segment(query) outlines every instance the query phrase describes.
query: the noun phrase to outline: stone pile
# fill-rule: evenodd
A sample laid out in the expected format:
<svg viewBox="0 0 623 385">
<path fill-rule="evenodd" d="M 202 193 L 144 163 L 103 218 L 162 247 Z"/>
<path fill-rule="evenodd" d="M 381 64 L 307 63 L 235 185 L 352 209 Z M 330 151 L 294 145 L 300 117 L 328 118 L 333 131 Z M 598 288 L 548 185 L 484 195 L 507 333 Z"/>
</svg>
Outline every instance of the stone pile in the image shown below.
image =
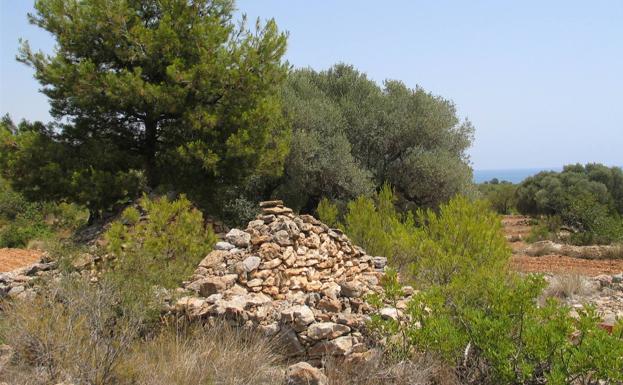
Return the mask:
<svg viewBox="0 0 623 385">
<path fill-rule="evenodd" d="M 365 328 L 371 309 L 364 299 L 367 294 L 380 291 L 379 281 L 386 264 L 386 258 L 369 256 L 362 248 L 356 246 L 339 230 L 330 228 L 310 215 L 296 215 L 279 200 L 260 203 L 262 213 L 243 230 L 233 229 L 227 233 L 224 240 L 216 244 L 215 249 L 200 263 L 191 280 L 185 283 L 185 288 L 193 293 L 178 300 L 173 309 L 193 319 L 219 317 L 247 326 L 257 328 L 266 334 L 279 336 L 283 342 L 284 352 L 290 355 L 311 358 L 332 355 L 362 354 L 368 350 Z"/>
<path fill-rule="evenodd" d="M 41 261 L 30 265 L 7 272 L 0 273 L 0 299 L 5 297 L 14 298 L 32 298 L 36 293 L 36 288 L 35 283 L 42 278 L 56 273 L 56 262 L 52 261 L 47 261 L 44 256 Z"/>
<path fill-rule="evenodd" d="M 611 275 L 601 275 L 593 277 L 580 277 L 580 284 L 583 286 L 578 288 L 576 293 L 560 299 L 571 308 L 571 315 L 577 317 L 578 311 L 587 305 L 593 306 L 602 320 L 603 324 L 610 328 L 616 323 L 618 319 L 623 319 L 623 273 Z M 544 279 L 551 282 L 556 279 L 556 276 L 547 274 Z M 564 276 L 560 279 L 573 279 Z"/>
</svg>

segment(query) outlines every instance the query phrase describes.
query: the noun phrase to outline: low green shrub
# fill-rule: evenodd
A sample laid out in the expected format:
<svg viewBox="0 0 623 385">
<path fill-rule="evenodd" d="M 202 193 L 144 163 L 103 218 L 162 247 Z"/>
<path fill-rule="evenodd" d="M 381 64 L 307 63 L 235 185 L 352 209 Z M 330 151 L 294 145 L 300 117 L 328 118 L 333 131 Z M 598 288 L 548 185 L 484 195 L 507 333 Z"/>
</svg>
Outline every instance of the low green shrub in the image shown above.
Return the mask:
<svg viewBox="0 0 623 385">
<path fill-rule="evenodd" d="M 17 215 L 25 210 L 28 205 L 28 203 L 21 194 L 17 193 L 10 187 L 9 183 L 0 177 L 0 220 L 13 220 Z"/>
<path fill-rule="evenodd" d="M 417 258 L 415 244 L 418 240 L 414 236 L 416 229 L 415 216 L 410 212 L 403 214 L 398 211 L 395 206 L 396 198 L 392 189 L 389 185 L 385 184 L 379 192 L 371 198 L 365 197 L 360 197 L 348 203 L 346 213 L 344 217 L 344 225 L 340 225 L 355 243 L 365 248 L 370 254 L 386 256 L 394 267 L 404 273 L 408 264 Z"/>
<path fill-rule="evenodd" d="M 529 234 L 526 238 L 526 242 L 532 243 L 547 240 L 555 241 L 558 240 L 558 233 L 560 232 L 562 225 L 562 221 L 560 216 L 545 216 L 537 219 L 535 218 L 531 224 L 532 226 Z"/>
<path fill-rule="evenodd" d="M 408 303 L 403 318 L 396 320 L 375 314 L 370 324 L 371 329 L 388 343 L 388 349 L 396 359 L 403 360 L 421 351 L 437 356 L 456 369 L 457 374 L 463 381 L 482 384 L 581 384 L 616 383 L 623 380 L 623 321 L 616 326 L 612 334 L 599 327 L 600 318 L 592 308 L 579 309 L 580 318 L 576 320 L 570 317 L 568 308 L 551 299 L 539 308 L 537 301 L 546 284 L 541 276 L 521 277 L 507 269 L 510 253 L 501 230 L 499 218 L 486 208 L 486 203 L 470 201 L 460 196 L 441 206 L 438 212 L 420 211 L 417 216 L 418 227 L 413 232 L 414 246 L 409 277 L 401 273 L 400 278 L 412 278 L 410 282 L 420 290 Z M 401 286 L 396 273 L 388 273 L 383 280 L 384 297 L 372 296 L 367 301 L 378 309 L 388 302 L 395 304 L 401 293 Z"/>
<path fill-rule="evenodd" d="M 0 247 L 11 247 L 18 248 L 25 247 L 30 240 L 37 238 L 49 238 L 52 234 L 52 228 L 45 223 L 41 205 L 32 203 L 28 203 L 20 212 L 16 214 L 14 218 L 6 223 L 0 230 Z"/>
<path fill-rule="evenodd" d="M 29 202 L 23 196 L 12 189 L 6 181 L 0 179 L 0 247 L 26 247 L 31 240 L 46 240 L 56 236 L 67 237 L 88 222 L 88 211 L 82 207 L 74 204 L 38 202 Z"/>
<path fill-rule="evenodd" d="M 340 226 L 339 215 L 339 210 L 337 205 L 326 198 L 322 198 L 320 201 L 316 210 L 319 219 L 324 223 L 331 227 L 336 227 Z"/>
<path fill-rule="evenodd" d="M 210 226 L 206 227 L 201 212 L 193 207 L 189 200 L 183 196 L 176 200 L 171 201 L 164 197 L 151 200 L 145 196 L 140 201 L 140 209 L 144 211 L 144 220 L 137 208 L 131 207 L 123 212 L 120 220 L 113 223 L 105 235 L 108 251 L 115 257 L 112 261 L 107 276 L 124 288 L 125 300 L 142 307 L 154 300 L 154 290 L 158 287 L 168 289 L 178 287 L 182 280 L 188 278 L 201 260 L 210 250 L 217 240 Z"/>
</svg>

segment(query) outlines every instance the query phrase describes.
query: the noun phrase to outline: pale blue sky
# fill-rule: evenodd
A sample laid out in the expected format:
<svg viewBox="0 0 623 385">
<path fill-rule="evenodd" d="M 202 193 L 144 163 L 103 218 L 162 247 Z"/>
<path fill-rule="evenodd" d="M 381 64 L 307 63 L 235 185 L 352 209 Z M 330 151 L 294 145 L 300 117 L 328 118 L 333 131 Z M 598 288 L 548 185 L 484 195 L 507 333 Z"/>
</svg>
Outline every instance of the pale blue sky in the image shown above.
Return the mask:
<svg viewBox="0 0 623 385">
<path fill-rule="evenodd" d="M 454 101 L 461 116 L 469 118 L 476 127 L 476 141 L 470 152 L 475 169 L 553 167 L 576 162 L 600 162 L 612 165 L 623 163 L 623 1 L 557 1 L 482 1 L 442 1 L 294 0 L 239 0 L 238 7 L 253 19 L 275 17 L 280 28 L 290 33 L 287 57 L 292 65 L 324 69 L 337 62 L 351 63 L 379 82 L 387 78 L 400 79 L 413 88 L 417 85 Z M 34 47 L 50 51 L 53 45 L 51 38 L 26 22 L 26 13 L 32 6 L 31 0 L 0 0 L 0 114 L 9 113 L 16 119 L 49 120 L 47 100 L 37 92 L 39 86 L 33 78 L 31 69 L 14 61 L 18 36 L 28 39 Z"/>
</svg>

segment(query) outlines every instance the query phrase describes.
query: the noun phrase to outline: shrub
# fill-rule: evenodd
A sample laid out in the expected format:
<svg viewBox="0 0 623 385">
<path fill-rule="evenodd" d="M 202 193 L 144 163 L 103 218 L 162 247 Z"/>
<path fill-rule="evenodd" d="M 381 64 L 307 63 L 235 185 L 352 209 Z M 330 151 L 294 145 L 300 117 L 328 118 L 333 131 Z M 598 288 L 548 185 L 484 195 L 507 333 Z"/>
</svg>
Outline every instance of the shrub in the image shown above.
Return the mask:
<svg viewBox="0 0 623 385">
<path fill-rule="evenodd" d="M 553 241 L 559 241 L 560 239 L 559 234 L 563 224 L 561 217 L 557 215 L 552 215 L 548 216 L 544 216 L 539 218 L 533 218 L 531 225 L 532 225 L 530 232 L 526 238 L 527 242 L 531 243 L 548 240 Z"/>
<path fill-rule="evenodd" d="M 483 198 L 490 203 L 492 209 L 501 214 L 511 214 L 516 208 L 516 193 L 517 185 L 511 184 L 513 183 L 503 181 L 501 183 L 494 178 L 492 181 L 478 185 L 478 190 Z"/>
<path fill-rule="evenodd" d="M 423 290 L 414 296 L 407 306 L 404 318 L 399 320 L 385 319 L 378 314 L 373 315 L 370 327 L 388 342 L 388 350 L 402 360 L 418 352 L 426 352 L 442 358 L 447 364 L 457 368 L 457 373 L 462 380 L 486 384 L 534 384 L 538 383 L 561 384 L 573 383 L 594 384 L 602 380 L 611 383 L 623 380 L 623 321 L 611 335 L 599 327 L 599 318 L 593 309 L 579 310 L 580 317 L 577 321 L 568 316 L 569 309 L 551 300 L 541 307 L 537 307 L 536 300 L 546 284 L 540 276 L 521 277 L 508 271 L 507 265 L 510 253 L 505 243 L 497 216 L 487 210 L 481 202 L 473 202 L 457 196 L 437 212 L 420 211 L 417 222 L 422 226 L 416 230 L 416 259 L 412 260 L 413 284 Z M 372 296 L 368 301 L 377 308 L 388 302 L 395 302 L 401 291 L 396 274 L 387 274 L 383 281 L 384 297 Z"/>
<path fill-rule="evenodd" d="M 387 256 L 394 267 L 403 272 L 403 268 L 416 257 L 415 252 L 415 219 L 412 213 L 400 214 L 395 206 L 396 198 L 392 188 L 386 183 L 373 198 L 360 197 L 348 203 L 343 226 L 353 241 L 366 249 L 370 254 Z"/>
<path fill-rule="evenodd" d="M 118 290 L 108 281 L 92 284 L 83 279 L 64 278 L 61 282 L 49 286 L 33 299 L 14 302 L 4 312 L 0 330 L 1 338 L 14 349 L 15 355 L 12 365 L 0 375 L 0 379 L 13 383 L 41 384 L 67 382 L 99 385 L 116 384 L 114 372 L 138 334 L 140 319 L 137 315 L 120 306 L 120 296 Z"/>
<path fill-rule="evenodd" d="M 11 188 L 7 181 L 6 181 L 0 177 L 0 220 L 14 220 L 18 214 L 24 211 L 28 205 L 28 203 L 21 194 L 18 193 Z"/>
<path fill-rule="evenodd" d="M 29 241 L 35 238 L 45 238 L 51 236 L 52 232 L 51 228 L 45 223 L 41 205 L 31 203 L 27 203 L 15 216 L 13 220 L 8 221 L 8 223 L 0 229 L 0 247 L 25 247 Z"/>
<path fill-rule="evenodd" d="M 143 338 L 140 315 L 123 305 L 122 294 L 110 280 L 101 281 L 95 285 L 81 279 L 66 278 L 58 284 L 50 286 L 42 295 L 26 301 L 15 302 L 5 310 L 0 335 L 4 341 L 15 349 L 15 357 L 11 365 L 0 373 L 0 381 L 7 381 L 12 384 L 37 385 L 62 382 L 100 385 L 115 384 L 139 385 L 216 383 L 221 384 L 250 384 L 281 383 L 280 372 L 273 369 L 277 357 L 276 348 L 271 342 L 250 331 L 241 330 L 219 322 L 205 328 L 199 325 L 176 328 L 166 327 L 161 331 L 156 328 Z"/>
<path fill-rule="evenodd" d="M 426 285 L 442 285 L 449 284 L 454 276 L 462 276 L 468 274 L 480 274 L 480 270 L 491 271 L 497 273 L 503 271 L 510 255 L 510 250 L 502 233 L 502 225 L 499 217 L 487 208 L 487 203 L 483 201 L 471 201 L 459 195 L 440 207 L 439 213 L 429 210 L 418 212 L 418 222 L 422 225 L 414 232 L 417 259 L 412 260 L 412 272 L 418 281 Z"/>
<path fill-rule="evenodd" d="M 137 209 L 131 207 L 125 210 L 120 221 L 114 222 L 105 235 L 108 251 L 115 256 L 108 276 L 119 283 L 122 287 L 127 300 L 142 306 L 153 300 L 153 292 L 155 287 L 171 289 L 176 287 L 193 272 L 200 260 L 211 250 L 216 238 L 211 228 L 205 226 L 201 212 L 191 206 L 190 201 L 183 196 L 173 202 L 164 197 L 153 199 L 144 196 L 140 201 L 140 207 L 144 211 L 145 219 L 141 221 Z"/>
<path fill-rule="evenodd" d="M 328 198 L 323 198 L 318 205 L 317 209 L 316 209 L 318 217 L 321 221 L 331 227 L 335 227 L 339 226 L 339 221 L 338 217 L 339 213 L 339 210 L 336 204 L 331 202 Z"/>
<path fill-rule="evenodd" d="M 29 202 L 23 196 L 12 189 L 7 182 L 0 178 L 0 247 L 25 247 L 33 239 L 41 240 L 52 238 L 57 235 L 67 237 L 80 227 L 88 222 L 88 211 L 82 207 L 74 204 L 61 203 L 57 204 L 38 202 Z"/>
<path fill-rule="evenodd" d="M 573 242 L 579 244 L 611 243 L 623 239 L 623 221 L 621 217 L 623 213 L 623 171 L 618 167 L 609 168 L 598 164 L 589 164 L 585 166 L 579 165 L 565 166 L 562 172 L 543 172 L 527 179 L 521 183 L 517 190 L 517 207 L 521 213 L 533 215 L 552 215 L 559 216 L 563 225 L 572 228 L 575 234 L 571 237 Z"/>
</svg>

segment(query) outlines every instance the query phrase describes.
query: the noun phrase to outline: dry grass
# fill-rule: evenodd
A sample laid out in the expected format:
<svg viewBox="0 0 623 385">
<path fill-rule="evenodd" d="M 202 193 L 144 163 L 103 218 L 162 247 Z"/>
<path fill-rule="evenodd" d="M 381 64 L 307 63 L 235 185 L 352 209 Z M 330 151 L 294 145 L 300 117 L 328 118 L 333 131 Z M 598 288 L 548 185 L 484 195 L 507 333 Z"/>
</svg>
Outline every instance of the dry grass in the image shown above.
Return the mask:
<svg viewBox="0 0 623 385">
<path fill-rule="evenodd" d="M 603 258 L 606 259 L 623 259 L 623 244 L 614 244 L 609 247 L 605 248 L 603 252 Z"/>
<path fill-rule="evenodd" d="M 31 300 L 17 301 L 8 306 L 3 316 L 0 340 L 12 347 L 14 352 L 11 362 L 0 372 L 0 383 L 4 381 L 13 385 L 36 385 L 66 383 L 97 385 L 137 385 L 214 384 L 231 385 L 280 384 L 283 379 L 283 372 L 277 364 L 276 346 L 252 332 L 230 326 L 220 321 L 211 326 L 163 327 L 159 330 L 151 330 L 152 336 L 144 336 L 140 319 L 126 312 L 120 304 L 119 291 L 107 284 L 92 285 L 81 279 L 65 279 L 61 283 L 52 285 L 39 296 Z"/>
<path fill-rule="evenodd" d="M 43 384 L 67 381 L 97 385 L 101 385 L 114 383 L 114 372 L 123 355 L 130 347 L 139 330 L 139 320 L 119 309 L 117 293 L 111 286 L 105 285 L 94 286 L 81 279 L 75 280 L 71 279 L 51 286 L 40 295 L 31 300 L 18 301 L 8 306 L 4 314 L 0 336 L 3 341 L 13 348 L 15 353 L 10 366 L 0 374 L 0 381 L 6 381 L 11 384 Z"/>
<path fill-rule="evenodd" d="M 387 362 L 381 354 L 377 354 L 365 362 L 347 361 L 343 359 L 329 358 L 325 361 L 326 373 L 329 380 L 329 385 L 418 385 L 437 384 L 458 385 L 459 383 L 453 370 L 439 361 L 427 355 L 421 355 L 409 361 L 403 361 L 396 363 Z"/>
<path fill-rule="evenodd" d="M 137 344 L 119 371 L 125 373 L 120 383 L 129 383 L 139 385 L 175 385 L 198 384 L 240 385 L 281 384 L 283 380 L 283 371 L 277 364 L 278 359 L 272 342 L 265 339 L 252 332 L 233 327 L 219 321 L 211 326 L 193 326 L 181 328 L 167 328 L 152 340 Z"/>
<path fill-rule="evenodd" d="M 523 239 L 523 237 L 519 234 L 515 234 L 508 237 L 509 242 L 513 243 L 522 241 Z"/>
<path fill-rule="evenodd" d="M 566 274 L 564 275 L 558 275 L 553 277 L 544 291 L 541 299 L 551 298 L 568 299 L 578 296 L 583 296 L 590 295 L 595 289 L 586 277 L 576 274 Z"/>
<path fill-rule="evenodd" d="M 532 245 L 526 249 L 526 254 L 530 256 L 537 257 L 554 254 L 557 252 L 556 248 L 552 244 L 548 242 L 539 242 Z"/>
</svg>

